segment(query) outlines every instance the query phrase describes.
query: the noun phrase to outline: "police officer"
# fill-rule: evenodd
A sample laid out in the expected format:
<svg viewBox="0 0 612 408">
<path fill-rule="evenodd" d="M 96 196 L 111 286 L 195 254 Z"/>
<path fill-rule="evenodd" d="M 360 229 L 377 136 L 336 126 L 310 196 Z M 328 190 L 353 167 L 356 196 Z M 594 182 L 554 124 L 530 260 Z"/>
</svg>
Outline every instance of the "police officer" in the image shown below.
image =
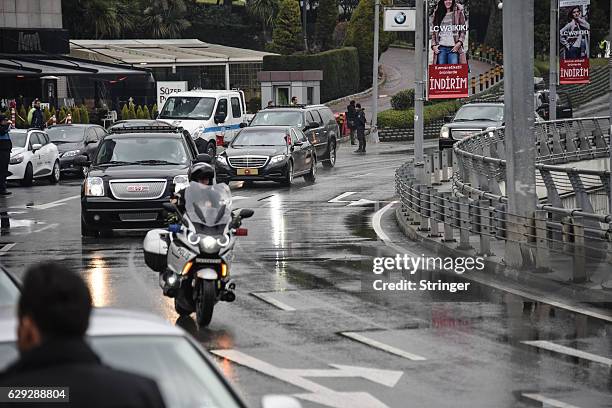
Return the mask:
<svg viewBox="0 0 612 408">
<path fill-rule="evenodd" d="M 365 132 L 366 120 L 365 113 L 360 104 L 356 104 L 356 108 L 355 121 L 357 134 L 358 144 L 359 142 L 358 149 L 354 152 L 359 153 L 366 153 L 366 143 Z"/>
<path fill-rule="evenodd" d="M 12 194 L 6 190 L 6 179 L 8 175 L 8 166 L 9 166 L 12 144 L 9 134 L 10 125 L 6 117 L 0 114 L 0 195 L 5 196 Z"/>
<path fill-rule="evenodd" d="M 32 113 L 31 127 L 39 129 L 43 130 L 45 126 L 45 122 L 43 114 L 41 109 L 40 100 L 36 99 L 34 103 L 34 110 Z"/>
</svg>

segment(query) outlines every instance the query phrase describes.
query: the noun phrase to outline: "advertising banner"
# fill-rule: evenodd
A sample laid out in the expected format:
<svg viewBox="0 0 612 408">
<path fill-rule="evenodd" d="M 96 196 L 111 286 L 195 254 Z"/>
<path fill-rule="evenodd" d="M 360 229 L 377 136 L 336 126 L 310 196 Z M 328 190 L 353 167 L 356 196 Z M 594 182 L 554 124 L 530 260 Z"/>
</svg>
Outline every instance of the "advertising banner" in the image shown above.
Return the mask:
<svg viewBox="0 0 612 408">
<path fill-rule="evenodd" d="M 590 25 L 588 21 L 590 13 L 590 0 L 560 0 L 559 7 L 559 68 L 559 84 L 576 84 L 589 83 L 590 29 Z"/>
<path fill-rule="evenodd" d="M 437 99 L 460 98 L 468 96 L 468 66 L 466 54 L 468 47 L 469 15 L 468 0 L 428 0 L 429 32 L 428 95 L 428 99 Z"/>
<path fill-rule="evenodd" d="M 404 7 L 385 7 L 384 12 L 384 31 L 415 31 L 416 23 L 416 11 L 414 8 Z"/>
<path fill-rule="evenodd" d="M 170 94 L 180 92 L 187 91 L 188 85 L 188 81 L 157 81 L 157 105 L 160 112 L 166 100 Z"/>
</svg>

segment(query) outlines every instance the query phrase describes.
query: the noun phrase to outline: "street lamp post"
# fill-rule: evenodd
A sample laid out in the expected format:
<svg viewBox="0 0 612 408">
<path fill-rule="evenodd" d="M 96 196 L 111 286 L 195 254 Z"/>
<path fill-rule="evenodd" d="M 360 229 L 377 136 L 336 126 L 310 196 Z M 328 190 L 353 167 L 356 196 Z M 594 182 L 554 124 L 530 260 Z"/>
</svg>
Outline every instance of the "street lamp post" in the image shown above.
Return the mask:
<svg viewBox="0 0 612 408">
<path fill-rule="evenodd" d="M 307 35 L 307 1 L 309 0 L 302 0 L 302 5 L 303 25 L 303 31 L 304 49 L 307 53 L 308 50 Z"/>
<path fill-rule="evenodd" d="M 550 0 L 550 37 L 549 64 L 550 68 L 549 75 L 549 120 L 556 120 L 557 92 L 556 94 L 557 76 L 558 41 L 558 1 L 559 0 Z"/>
<path fill-rule="evenodd" d="M 424 45 L 426 39 L 425 32 L 427 24 L 425 22 L 425 0 L 416 0 L 416 9 L 415 58 L 416 63 L 415 72 L 415 90 L 414 113 L 414 156 L 415 164 L 419 164 L 420 169 L 424 161 L 423 139 L 424 127 L 423 117 L 425 93 L 424 89 L 425 59 Z M 424 178 L 424 173 L 419 175 Z"/>
<path fill-rule="evenodd" d="M 374 27 L 373 52 L 373 74 L 372 97 L 372 109 L 371 130 L 372 140 L 376 140 L 377 130 L 377 122 L 378 100 L 378 69 L 379 47 L 379 28 L 380 0 L 375 0 Z"/>
</svg>

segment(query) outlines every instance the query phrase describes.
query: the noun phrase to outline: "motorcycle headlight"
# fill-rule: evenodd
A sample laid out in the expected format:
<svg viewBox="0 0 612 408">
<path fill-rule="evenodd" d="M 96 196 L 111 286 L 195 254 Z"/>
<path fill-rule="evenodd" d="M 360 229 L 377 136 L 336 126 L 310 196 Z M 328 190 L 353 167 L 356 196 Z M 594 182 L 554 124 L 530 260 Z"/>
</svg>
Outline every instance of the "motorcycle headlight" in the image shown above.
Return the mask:
<svg viewBox="0 0 612 408">
<path fill-rule="evenodd" d="M 446 126 L 442 126 L 440 133 L 440 138 L 449 138 L 450 135 L 450 131 L 448 127 Z"/>
<path fill-rule="evenodd" d="M 98 177 L 88 177 L 86 181 L 85 192 L 86 196 L 99 197 L 104 196 L 104 186 L 102 178 Z"/>
<path fill-rule="evenodd" d="M 61 157 L 73 157 L 79 154 L 79 150 L 74 150 L 72 151 L 68 151 L 64 153 L 63 153 Z"/>
<path fill-rule="evenodd" d="M 219 163 L 224 165 L 228 165 L 227 158 L 224 156 L 220 155 L 216 157 L 216 159 Z"/>
<path fill-rule="evenodd" d="M 203 252 L 211 254 L 218 252 L 219 248 L 217 241 L 214 237 L 210 236 L 207 236 L 200 240 L 200 248 Z"/>
<path fill-rule="evenodd" d="M 271 158 L 270 163 L 272 164 L 276 163 L 281 162 L 286 159 L 286 156 L 284 155 L 278 155 Z"/>
<path fill-rule="evenodd" d="M 175 193 L 176 193 L 184 189 L 189 186 L 189 180 L 187 175 L 179 175 L 174 177 L 173 181 L 174 187 L 175 185 L 174 192 Z"/>
<path fill-rule="evenodd" d="M 23 162 L 24 156 L 22 153 L 20 153 L 10 158 L 10 164 L 18 164 L 22 162 Z"/>
</svg>

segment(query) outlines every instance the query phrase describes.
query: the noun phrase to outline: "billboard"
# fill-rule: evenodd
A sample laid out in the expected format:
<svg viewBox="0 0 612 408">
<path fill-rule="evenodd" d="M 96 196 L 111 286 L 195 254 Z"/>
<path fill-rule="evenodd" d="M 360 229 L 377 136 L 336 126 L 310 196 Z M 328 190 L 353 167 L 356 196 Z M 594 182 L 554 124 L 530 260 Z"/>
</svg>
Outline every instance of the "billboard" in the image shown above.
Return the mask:
<svg viewBox="0 0 612 408">
<path fill-rule="evenodd" d="M 589 83 L 590 27 L 589 21 L 590 9 L 590 0 L 560 0 L 559 9 L 559 84 L 578 84 Z"/>
<path fill-rule="evenodd" d="M 180 92 L 187 91 L 188 85 L 188 81 L 157 81 L 157 102 L 158 110 L 162 111 L 161 110 L 166 100 L 170 94 Z"/>
<path fill-rule="evenodd" d="M 469 15 L 468 0 L 428 0 L 429 33 L 428 94 L 428 99 L 439 99 L 460 98 L 468 96 L 468 66 L 466 53 L 468 49 Z"/>
<path fill-rule="evenodd" d="M 416 12 L 414 8 L 402 7 L 385 7 L 384 12 L 384 31 L 415 31 L 416 23 Z"/>
</svg>

